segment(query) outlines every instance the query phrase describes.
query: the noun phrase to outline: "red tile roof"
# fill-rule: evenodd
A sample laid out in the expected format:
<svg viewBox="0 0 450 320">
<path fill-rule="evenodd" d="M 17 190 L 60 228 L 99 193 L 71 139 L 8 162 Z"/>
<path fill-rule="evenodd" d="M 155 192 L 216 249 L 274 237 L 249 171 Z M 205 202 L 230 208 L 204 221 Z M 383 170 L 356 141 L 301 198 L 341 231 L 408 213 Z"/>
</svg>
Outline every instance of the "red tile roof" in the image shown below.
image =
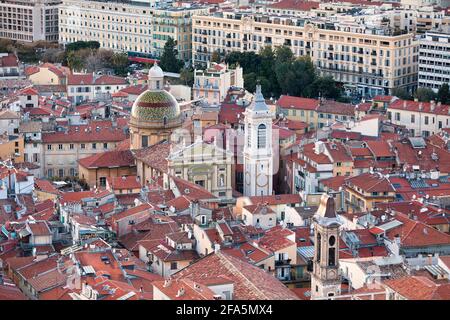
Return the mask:
<svg viewBox="0 0 450 320">
<path fill-rule="evenodd" d="M 36 179 L 36 177 L 34 181 L 35 185 L 35 188 L 38 190 L 49 193 L 55 194 L 59 194 L 59 190 L 57 189 L 53 185 L 50 181 L 46 180 Z"/>
<path fill-rule="evenodd" d="M 9 53 L 8 55 L 1 57 L 0 58 L 0 67 L 18 67 L 19 63 L 19 61 L 17 57 L 12 53 Z"/>
<path fill-rule="evenodd" d="M 354 116 L 355 114 L 355 106 L 352 105 L 347 103 L 343 103 L 332 100 L 323 100 L 319 105 L 317 109 L 317 112 L 336 114 L 350 116 Z"/>
<path fill-rule="evenodd" d="M 439 103 L 435 103 L 433 110 L 432 103 L 428 102 L 417 102 L 419 101 L 402 100 L 400 99 L 395 101 L 388 106 L 388 109 L 399 110 L 405 110 L 413 112 L 421 112 L 434 114 L 438 115 L 449 115 L 450 105 L 442 105 L 444 104 L 439 105 Z"/>
<path fill-rule="evenodd" d="M 28 222 L 27 224 L 30 229 L 33 236 L 49 236 L 52 234 L 51 233 L 50 229 L 45 221 L 37 221 L 33 222 Z"/>
<path fill-rule="evenodd" d="M 316 110 L 319 104 L 319 100 L 315 99 L 306 98 L 290 96 L 282 95 L 278 101 L 277 102 L 277 106 L 278 106 L 284 109 L 291 109 L 312 110 Z"/>
<path fill-rule="evenodd" d="M 286 287 L 274 277 L 261 269 L 224 252 L 220 252 L 208 255 L 173 275 L 173 279 L 183 279 L 187 278 L 199 283 L 203 283 L 213 277 L 223 276 L 230 279 L 234 283 L 233 298 L 236 300 L 295 300 L 299 299 Z"/>
<path fill-rule="evenodd" d="M 390 146 L 388 142 L 386 141 L 374 141 L 370 140 L 365 142 L 367 143 L 369 149 L 374 155 L 376 157 L 395 157 L 395 153 L 392 151 Z"/>
<path fill-rule="evenodd" d="M 296 235 L 293 231 L 284 228 L 280 226 L 275 226 L 265 232 L 264 236 L 256 242 L 258 246 L 264 249 L 274 253 L 285 248 L 292 246 L 296 246 L 296 242 L 293 241 L 287 238 L 289 236 Z"/>
<path fill-rule="evenodd" d="M 302 0 L 283 0 L 279 2 L 271 5 L 270 4 L 269 8 L 276 9 L 287 9 L 301 11 L 310 11 L 311 9 L 315 9 L 319 8 L 319 3 L 317 2 L 310 2 Z"/>
<path fill-rule="evenodd" d="M 122 128 L 112 128 L 98 127 L 98 130 L 95 126 L 92 125 L 88 126 L 79 126 L 79 129 L 73 128 L 78 126 L 70 126 L 68 131 L 62 132 L 42 133 L 42 141 L 45 143 L 56 143 L 63 142 L 61 143 L 78 142 L 118 142 L 122 141 L 127 138 L 127 135 Z"/>
<path fill-rule="evenodd" d="M 135 167 L 135 161 L 133 156 L 130 150 L 119 151 L 115 150 L 96 154 L 85 158 L 79 159 L 78 162 L 80 165 L 86 168 L 101 168 L 124 167 Z"/>
<path fill-rule="evenodd" d="M 429 279 L 425 277 L 419 276 L 409 276 L 396 279 L 391 279 L 383 281 L 383 284 L 407 299 L 412 300 L 450 300 L 450 284 L 448 283 L 438 284 Z"/>
<path fill-rule="evenodd" d="M 385 177 L 378 174 L 363 173 L 363 174 L 354 177 L 350 177 L 350 178 L 346 180 L 347 185 L 359 187 L 361 189 L 365 192 L 394 192 L 395 190 L 392 185 L 390 181 Z"/>
<path fill-rule="evenodd" d="M 221 106 L 218 117 L 218 121 L 221 123 L 237 124 L 239 121 L 239 119 L 243 119 L 242 113 L 245 111 L 245 107 L 234 104 L 225 104 L 225 103 L 221 105 Z"/>
<path fill-rule="evenodd" d="M 300 204 L 302 201 L 301 196 L 298 194 L 280 194 L 276 195 L 260 196 L 255 196 L 249 197 L 249 198 L 253 205 L 266 203 L 266 204 L 270 205 L 291 204 Z"/>
<path fill-rule="evenodd" d="M 108 177 L 107 180 L 109 185 L 113 190 L 128 189 L 139 189 L 141 188 L 141 184 L 137 176 L 125 176 L 121 177 Z"/>
<path fill-rule="evenodd" d="M 406 215 L 399 213 L 394 218 L 403 224 L 390 230 L 386 231 L 386 236 L 391 239 L 398 235 L 400 235 L 401 245 L 405 247 L 422 247 L 438 245 L 448 245 L 450 242 L 450 235 L 449 235 L 419 221 L 416 221 L 408 218 Z"/>
</svg>

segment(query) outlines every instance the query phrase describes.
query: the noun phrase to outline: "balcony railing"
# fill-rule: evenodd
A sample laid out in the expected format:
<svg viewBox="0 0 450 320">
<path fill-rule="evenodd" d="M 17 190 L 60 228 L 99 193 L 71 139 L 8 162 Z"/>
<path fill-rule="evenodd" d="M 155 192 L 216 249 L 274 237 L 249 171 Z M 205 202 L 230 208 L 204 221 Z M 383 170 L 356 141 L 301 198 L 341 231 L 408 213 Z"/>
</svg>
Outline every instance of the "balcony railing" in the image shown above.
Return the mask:
<svg viewBox="0 0 450 320">
<path fill-rule="evenodd" d="M 290 265 L 291 261 L 291 259 L 284 259 L 282 260 L 275 260 L 275 266 L 277 266 Z"/>
</svg>

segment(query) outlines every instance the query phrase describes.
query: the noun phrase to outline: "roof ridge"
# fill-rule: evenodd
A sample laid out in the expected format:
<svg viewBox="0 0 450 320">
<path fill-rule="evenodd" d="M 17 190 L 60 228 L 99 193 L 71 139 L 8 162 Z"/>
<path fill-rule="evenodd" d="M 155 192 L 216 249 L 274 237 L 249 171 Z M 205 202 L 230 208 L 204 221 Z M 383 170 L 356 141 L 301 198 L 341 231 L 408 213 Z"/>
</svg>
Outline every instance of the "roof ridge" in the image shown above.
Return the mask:
<svg viewBox="0 0 450 320">
<path fill-rule="evenodd" d="M 256 290 L 257 294 L 257 296 L 259 296 L 262 298 L 267 298 L 267 296 L 252 282 L 245 276 L 242 273 L 238 268 L 234 266 L 234 264 L 220 251 L 216 254 L 223 259 L 220 259 L 221 262 L 225 262 L 225 266 L 227 266 L 233 269 L 235 275 L 242 279 L 248 284 Z"/>
</svg>

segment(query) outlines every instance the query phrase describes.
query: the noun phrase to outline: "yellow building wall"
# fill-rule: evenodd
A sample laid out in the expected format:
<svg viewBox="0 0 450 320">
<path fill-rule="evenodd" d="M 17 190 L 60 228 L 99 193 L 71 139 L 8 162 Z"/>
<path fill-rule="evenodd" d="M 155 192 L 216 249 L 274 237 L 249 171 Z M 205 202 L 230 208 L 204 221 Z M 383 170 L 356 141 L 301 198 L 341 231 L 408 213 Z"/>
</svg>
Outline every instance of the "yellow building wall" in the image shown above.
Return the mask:
<svg viewBox="0 0 450 320">
<path fill-rule="evenodd" d="M 80 178 L 85 180 L 90 187 L 99 186 L 100 178 L 101 177 L 111 178 L 132 175 L 136 175 L 136 167 L 129 167 L 109 168 L 87 169 L 80 165 L 79 165 L 78 169 Z"/>
<path fill-rule="evenodd" d="M 31 82 L 35 85 L 61 85 L 60 80 L 58 76 L 57 75 L 46 68 L 40 68 L 40 71 L 36 73 L 31 75 L 28 77 Z"/>
<path fill-rule="evenodd" d="M 2 160 L 11 159 L 18 163 L 24 162 L 24 141 L 22 136 L 21 135 L 18 139 L 10 141 L 2 142 L 0 142 L 0 157 Z M 17 156 L 14 154 L 16 153 L 20 154 Z"/>
</svg>

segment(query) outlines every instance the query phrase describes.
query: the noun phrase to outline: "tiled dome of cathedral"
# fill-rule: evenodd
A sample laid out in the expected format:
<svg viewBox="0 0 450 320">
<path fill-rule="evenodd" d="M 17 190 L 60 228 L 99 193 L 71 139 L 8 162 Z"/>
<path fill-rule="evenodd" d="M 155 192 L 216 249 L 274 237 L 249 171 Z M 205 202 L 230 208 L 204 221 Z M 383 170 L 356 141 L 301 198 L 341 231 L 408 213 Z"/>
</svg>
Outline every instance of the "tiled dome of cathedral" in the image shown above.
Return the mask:
<svg viewBox="0 0 450 320">
<path fill-rule="evenodd" d="M 132 108 L 131 115 L 135 120 L 142 121 L 148 121 L 152 122 L 159 121 L 169 121 L 177 119 L 180 115 L 180 108 L 175 98 L 168 92 L 164 90 L 147 90 L 140 95 L 134 103 Z"/>
</svg>

